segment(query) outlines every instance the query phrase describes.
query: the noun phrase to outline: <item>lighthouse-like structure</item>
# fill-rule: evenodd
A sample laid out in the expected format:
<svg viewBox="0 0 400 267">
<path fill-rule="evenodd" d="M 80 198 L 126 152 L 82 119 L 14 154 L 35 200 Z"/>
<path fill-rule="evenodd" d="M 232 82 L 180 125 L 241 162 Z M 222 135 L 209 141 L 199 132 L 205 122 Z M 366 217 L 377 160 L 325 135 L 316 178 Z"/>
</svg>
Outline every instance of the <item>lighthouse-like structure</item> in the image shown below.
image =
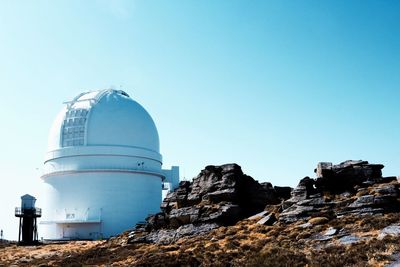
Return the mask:
<svg viewBox="0 0 400 267">
<path fill-rule="evenodd" d="M 109 89 L 83 93 L 66 103 L 54 122 L 50 132 L 48 150 L 45 158 L 43 180 L 45 184 L 45 190 L 41 228 L 41 233 L 45 239 L 95 239 L 111 237 L 131 228 L 148 215 L 159 211 L 162 195 L 162 188 L 174 189 L 179 184 L 179 168 L 162 169 L 162 157 L 159 150 L 159 136 L 153 120 L 146 110 L 123 91 Z"/>
</svg>

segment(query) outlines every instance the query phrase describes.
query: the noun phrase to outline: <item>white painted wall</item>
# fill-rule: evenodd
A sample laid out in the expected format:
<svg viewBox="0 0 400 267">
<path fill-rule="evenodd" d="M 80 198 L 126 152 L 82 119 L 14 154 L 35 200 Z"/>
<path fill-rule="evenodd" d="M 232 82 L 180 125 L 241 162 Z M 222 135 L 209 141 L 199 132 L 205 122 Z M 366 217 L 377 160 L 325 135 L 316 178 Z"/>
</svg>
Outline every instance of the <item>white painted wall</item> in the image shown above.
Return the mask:
<svg viewBox="0 0 400 267">
<path fill-rule="evenodd" d="M 40 224 L 40 232 L 43 237 L 47 239 L 57 239 L 65 237 L 65 227 L 74 228 L 78 238 L 94 238 L 90 233 L 96 232 L 100 230 L 101 235 L 106 238 L 116 235 L 126 230 L 133 228 L 137 222 L 144 220 L 148 214 L 159 212 L 161 200 L 161 178 L 157 176 L 131 173 L 116 173 L 115 172 L 98 172 L 60 175 L 45 178 L 48 188 L 48 194 L 44 203 L 51 204 L 43 208 L 43 217 L 42 221 L 58 222 L 55 230 L 54 224 Z M 100 223 L 89 223 L 96 220 L 98 212 L 100 216 Z M 83 216 L 88 210 L 95 211 L 87 217 Z M 62 217 L 67 214 L 74 214 L 74 217 Z M 82 223 L 73 224 L 73 221 Z M 88 223 L 84 223 L 85 219 Z"/>
</svg>

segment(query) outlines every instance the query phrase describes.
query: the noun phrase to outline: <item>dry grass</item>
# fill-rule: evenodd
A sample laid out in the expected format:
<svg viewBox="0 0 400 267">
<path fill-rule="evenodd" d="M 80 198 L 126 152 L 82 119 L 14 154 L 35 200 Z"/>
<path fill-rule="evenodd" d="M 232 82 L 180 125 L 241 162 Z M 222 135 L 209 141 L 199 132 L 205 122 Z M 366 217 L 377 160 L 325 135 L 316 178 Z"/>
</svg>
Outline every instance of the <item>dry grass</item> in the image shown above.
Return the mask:
<svg viewBox="0 0 400 267">
<path fill-rule="evenodd" d="M 13 264 L 20 266 L 278 266 L 383 266 L 391 261 L 389 256 L 399 251 L 400 238 L 387 237 L 382 240 L 377 239 L 378 230 L 393 223 L 400 222 L 400 214 L 393 213 L 382 216 L 370 216 L 362 217 L 348 216 L 328 221 L 324 220 L 309 228 L 304 229 L 299 226 L 300 222 L 288 225 L 278 223 L 273 226 L 258 225 L 253 221 L 241 221 L 236 226 L 222 227 L 202 236 L 184 238 L 171 245 L 139 244 L 126 245 L 116 240 L 105 242 L 70 242 L 66 244 L 41 246 L 37 247 L 18 247 L 13 244 L 0 249 L 0 266 L 9 266 Z M 366 240 L 352 245 L 340 245 L 335 236 L 332 240 L 325 241 L 313 240 L 312 236 L 323 233 L 329 227 L 344 229 L 350 233 L 359 236 L 370 237 Z"/>
<path fill-rule="evenodd" d="M 104 241 L 93 241 L 89 242 L 85 241 L 76 241 L 72 242 L 58 244 L 51 244 L 36 246 L 18 246 L 14 244 L 0 248 L 0 266 L 8 266 L 12 265 L 23 266 L 45 266 L 52 265 L 54 259 L 66 258 L 70 258 L 74 257 L 74 255 L 88 251 L 106 242 Z"/>
</svg>

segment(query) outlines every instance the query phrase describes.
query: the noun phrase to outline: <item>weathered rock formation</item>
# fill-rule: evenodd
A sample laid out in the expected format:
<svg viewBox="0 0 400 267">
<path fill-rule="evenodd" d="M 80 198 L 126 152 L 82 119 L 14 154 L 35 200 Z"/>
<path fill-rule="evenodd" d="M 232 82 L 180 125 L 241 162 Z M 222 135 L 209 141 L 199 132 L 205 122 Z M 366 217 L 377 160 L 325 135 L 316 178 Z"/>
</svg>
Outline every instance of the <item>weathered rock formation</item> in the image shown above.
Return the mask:
<svg viewBox="0 0 400 267">
<path fill-rule="evenodd" d="M 385 165 L 379 164 L 370 164 L 366 161 L 358 160 L 359 161 L 349 160 L 336 165 L 329 162 L 320 162 L 314 171 L 318 177 L 315 181 L 315 187 L 321 191 L 340 192 L 348 190 L 353 190 L 355 185 L 372 184 L 382 180 L 382 170 Z"/>
<path fill-rule="evenodd" d="M 162 212 L 154 215 L 149 216 L 146 220 L 146 224 L 138 226 L 131 236 L 130 242 L 147 242 L 168 243 L 181 237 L 201 233 L 223 225 L 231 225 L 247 217 L 263 210 L 267 204 L 278 204 L 286 198 L 290 197 L 291 187 L 274 187 L 269 183 L 260 184 L 251 177 L 243 174 L 240 166 L 236 164 L 228 164 L 220 166 L 208 166 L 191 182 L 183 180 L 175 191 L 168 194 L 161 205 Z"/>
<path fill-rule="evenodd" d="M 239 166 L 235 164 L 228 164 L 220 166 L 207 166 L 192 182 L 182 181 L 177 189 L 166 197 L 161 205 L 162 212 L 148 217 L 145 224 L 139 225 L 129 236 L 129 243 L 147 242 L 164 244 L 174 242 L 182 237 L 202 234 L 221 226 L 232 225 L 245 218 L 256 220 L 259 225 L 271 225 L 275 223 L 286 224 L 302 221 L 312 224 L 326 222 L 347 215 L 361 216 L 387 213 L 400 211 L 400 186 L 395 177 L 382 177 L 382 164 L 370 164 L 366 161 L 354 161 L 350 160 L 336 165 L 326 162 L 319 163 L 315 171 L 317 175 L 315 179 L 308 177 L 303 178 L 295 189 L 288 187 L 277 187 L 268 182 L 260 184 L 252 178 L 244 174 Z"/>
<path fill-rule="evenodd" d="M 317 178 L 313 179 L 307 177 L 301 180 L 298 186 L 293 190 L 291 198 L 283 202 L 282 207 L 283 210 L 279 217 L 282 222 L 289 223 L 314 217 L 325 217 L 330 219 L 347 214 L 355 214 L 359 215 L 374 214 L 381 214 L 400 210 L 399 203 L 397 199 L 400 196 L 399 183 L 389 183 L 395 181 L 397 177 L 382 177 L 381 171 L 384 166 L 380 164 L 370 164 L 366 161 L 354 161 L 350 160 L 336 165 L 326 162 L 319 163 L 316 170 Z"/>
</svg>

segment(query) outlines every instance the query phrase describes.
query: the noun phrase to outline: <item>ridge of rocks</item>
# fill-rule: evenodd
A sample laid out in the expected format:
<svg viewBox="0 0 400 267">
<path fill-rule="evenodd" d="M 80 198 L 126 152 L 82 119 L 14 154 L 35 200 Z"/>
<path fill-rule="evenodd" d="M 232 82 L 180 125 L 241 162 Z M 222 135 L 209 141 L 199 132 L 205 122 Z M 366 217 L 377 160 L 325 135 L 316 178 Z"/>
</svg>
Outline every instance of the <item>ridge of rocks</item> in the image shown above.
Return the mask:
<svg viewBox="0 0 400 267">
<path fill-rule="evenodd" d="M 315 171 L 317 178 L 304 177 L 295 188 L 274 186 L 270 183 L 260 183 L 244 173 L 238 164 L 227 164 L 219 166 L 206 166 L 192 182 L 182 181 L 177 189 L 167 195 L 161 205 L 161 212 L 147 217 L 145 223 L 137 225 L 135 230 L 129 233 L 128 243 L 150 243 L 169 244 L 183 237 L 201 235 L 221 226 L 227 226 L 232 225 L 246 218 L 257 219 L 257 224 L 270 225 L 277 223 L 286 224 L 302 221 L 316 223 L 324 222 L 350 214 L 360 216 L 396 212 L 400 210 L 399 199 L 400 195 L 399 184 L 396 177 L 382 177 L 383 164 L 371 164 L 367 161 L 349 160 L 336 165 L 328 162 L 319 162 Z"/>
<path fill-rule="evenodd" d="M 279 216 L 279 220 L 285 223 L 291 223 L 301 219 L 305 220 L 314 217 L 323 217 L 331 219 L 347 214 L 368 215 L 399 211 L 399 203 L 397 198 L 400 196 L 399 185 L 396 177 L 382 177 L 381 171 L 384 166 L 380 164 L 369 164 L 368 161 L 360 161 L 349 160 L 337 165 L 327 162 L 320 162 L 315 170 L 318 178 L 314 179 L 306 177 L 301 180 L 296 188 L 292 191 L 291 198 L 282 203 L 282 211 Z"/>
</svg>

